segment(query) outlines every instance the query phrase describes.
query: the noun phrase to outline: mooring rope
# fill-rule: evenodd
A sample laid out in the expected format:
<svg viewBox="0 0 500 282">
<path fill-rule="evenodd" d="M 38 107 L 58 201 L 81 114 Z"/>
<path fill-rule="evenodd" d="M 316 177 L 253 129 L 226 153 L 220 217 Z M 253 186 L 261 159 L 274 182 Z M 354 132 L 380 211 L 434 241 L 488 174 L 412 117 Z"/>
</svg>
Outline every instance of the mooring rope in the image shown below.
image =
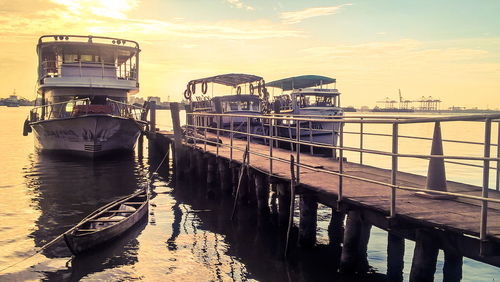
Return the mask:
<svg viewBox="0 0 500 282">
<path fill-rule="evenodd" d="M 20 260 L 5 267 L 0 269 L 0 273 L 4 272 L 4 271 L 17 265 L 33 257 L 54 244 L 64 237 L 64 235 L 72 231 L 81 225 L 83 222 L 97 213 L 107 208 L 111 205 L 115 203 L 115 201 L 107 204 L 99 208 L 88 215 L 78 223 L 74 226 L 47 243 L 42 246 L 32 254 Z M 152 174 L 147 180 L 147 184 L 149 188 L 149 182 L 151 181 L 162 165 L 169 153 L 168 149 L 163 158 L 159 164 L 156 169 Z M 147 192 L 149 189 L 145 189 Z"/>
<path fill-rule="evenodd" d="M 294 159 L 293 155 L 290 155 L 290 162 L 291 180 L 290 187 L 291 189 L 290 202 L 289 219 L 287 228 L 286 241 L 284 257 L 286 258 L 287 257 L 291 228 L 293 224 L 293 220 L 295 207 L 295 185 L 296 187 L 295 170 Z"/>
<path fill-rule="evenodd" d="M 240 189 L 241 183 L 243 177 L 243 173 L 244 173 L 247 166 L 247 159 L 249 152 L 249 148 L 247 144 L 245 151 L 244 150 L 243 161 L 241 167 L 240 176 L 239 174 L 238 184 L 235 196 L 235 200 L 234 202 L 233 209 L 231 217 L 231 221 L 232 219 L 233 221 L 236 210 L 238 201 L 238 197 Z"/>
</svg>

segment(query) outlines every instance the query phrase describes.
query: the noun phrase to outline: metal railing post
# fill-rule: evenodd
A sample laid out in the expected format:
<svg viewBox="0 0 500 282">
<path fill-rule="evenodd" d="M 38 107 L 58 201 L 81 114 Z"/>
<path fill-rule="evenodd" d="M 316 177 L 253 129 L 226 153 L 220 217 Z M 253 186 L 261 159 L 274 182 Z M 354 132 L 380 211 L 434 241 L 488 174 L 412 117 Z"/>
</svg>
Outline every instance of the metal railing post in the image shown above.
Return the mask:
<svg viewBox="0 0 500 282">
<path fill-rule="evenodd" d="M 309 142 L 311 143 L 310 150 L 310 154 L 313 155 L 314 153 L 314 148 L 312 142 L 313 144 L 313 136 L 312 127 L 312 123 L 313 122 L 309 121 Z"/>
<path fill-rule="evenodd" d="M 391 178 L 391 194 L 390 217 L 394 218 L 396 214 L 396 189 L 395 185 L 397 185 L 398 158 L 398 123 L 393 123 L 392 134 L 392 155 Z"/>
<path fill-rule="evenodd" d="M 248 151 L 247 160 L 247 164 L 251 163 L 250 162 L 250 151 L 251 153 L 250 146 L 250 133 L 251 125 L 250 127 L 251 118 L 249 117 L 247 117 L 247 145 Z"/>
<path fill-rule="evenodd" d="M 232 163 L 233 159 L 233 147 L 234 127 L 233 117 L 231 115 L 230 118 L 230 150 L 230 160 Z"/>
<path fill-rule="evenodd" d="M 207 133 L 208 121 L 209 117 L 207 116 L 205 116 L 203 120 L 204 134 L 204 150 L 206 153 L 207 149 Z"/>
<path fill-rule="evenodd" d="M 363 164 L 363 152 L 364 146 L 363 141 L 364 133 L 364 128 L 363 117 L 361 117 L 360 120 L 361 120 L 360 127 L 360 164 Z"/>
<path fill-rule="evenodd" d="M 344 126 L 342 120 L 339 124 L 339 142 L 338 146 L 339 150 L 339 177 L 338 182 L 339 180 L 338 189 L 337 208 L 339 211 L 340 207 L 340 203 L 342 199 L 343 195 L 343 174 L 344 170 L 343 165 L 344 167 L 343 158 L 343 153 L 344 137 L 343 130 Z"/>
<path fill-rule="evenodd" d="M 496 191 L 499 191 L 500 187 L 500 171 L 499 167 L 500 165 L 500 161 L 497 160 L 496 165 Z M 499 120 L 498 125 L 497 150 L 496 158 L 500 158 L 500 122 Z"/>
<path fill-rule="evenodd" d="M 273 124 L 274 120 L 271 116 L 269 124 L 270 125 L 269 132 L 269 153 L 270 158 L 269 159 L 270 174 L 272 175 L 273 173 L 273 142 L 274 144 L 273 135 Z"/>
<path fill-rule="evenodd" d="M 219 118 L 217 128 L 217 132 L 216 149 L 216 156 L 218 159 L 219 155 L 219 145 L 220 135 L 220 131 L 222 123 L 222 116 L 219 116 Z"/>
<path fill-rule="evenodd" d="M 488 204 L 488 200 L 482 200 L 481 209 L 480 235 L 480 241 L 482 242 L 486 241 L 487 231 Z M 491 119 L 487 118 L 485 121 L 485 129 L 484 152 L 484 157 L 489 159 L 490 155 L 491 135 Z M 482 198 L 488 198 L 489 176 L 489 169 L 490 161 L 486 159 L 483 166 L 483 177 Z"/>
<path fill-rule="evenodd" d="M 301 147 L 299 143 L 300 141 L 300 122 L 301 121 L 297 120 L 296 125 L 296 142 L 297 140 L 296 149 L 296 183 L 300 183 L 300 149 Z"/>
</svg>

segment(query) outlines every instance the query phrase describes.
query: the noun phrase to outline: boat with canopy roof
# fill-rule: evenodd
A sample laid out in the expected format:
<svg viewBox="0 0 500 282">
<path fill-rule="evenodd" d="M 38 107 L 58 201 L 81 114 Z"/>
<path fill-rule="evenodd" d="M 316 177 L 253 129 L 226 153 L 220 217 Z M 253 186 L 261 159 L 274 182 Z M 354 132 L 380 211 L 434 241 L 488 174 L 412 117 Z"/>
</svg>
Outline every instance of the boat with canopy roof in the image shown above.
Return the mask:
<svg viewBox="0 0 500 282">
<path fill-rule="evenodd" d="M 340 93 L 336 87 L 336 79 L 324 76 L 314 75 L 302 75 L 273 81 L 266 84 L 269 87 L 278 88 L 282 90 L 281 94 L 275 96 L 271 107 L 274 114 L 280 114 L 331 120 L 333 118 L 339 118 L 343 116 L 343 111 L 340 105 Z M 300 140 L 308 141 L 320 144 L 336 145 L 338 135 L 340 128 L 340 123 L 334 123 L 330 122 L 300 122 Z M 278 134 L 282 136 L 296 138 L 296 127 L 293 123 L 281 127 Z M 317 147 L 313 150 L 321 151 Z"/>
<path fill-rule="evenodd" d="M 108 37 L 69 35 L 44 35 L 39 38 L 37 48 L 38 59 L 37 98 L 38 103 L 30 112 L 29 118 L 25 122 L 23 135 L 34 131 L 36 149 L 43 151 L 63 151 L 92 157 L 119 150 L 132 151 L 141 132 L 147 124 L 145 108 L 127 104 L 128 96 L 139 92 L 139 44 L 134 41 Z"/>
<path fill-rule="evenodd" d="M 248 117 L 228 116 L 219 117 L 199 116 L 194 118 L 193 125 L 197 126 L 218 128 L 220 122 L 220 128 L 225 129 L 230 129 L 232 124 L 234 131 L 246 132 L 249 124 L 251 133 L 261 135 L 267 133 L 260 118 L 252 118 L 247 116 L 259 116 L 266 112 L 267 108 L 268 93 L 263 78 L 255 75 L 232 73 L 213 76 L 189 81 L 183 95 L 189 102 L 189 107 L 191 112 L 243 115 Z M 211 94 L 208 93 L 209 83 L 211 86 Z M 228 88 L 230 89 L 230 94 L 224 93 Z M 214 84 L 216 88 L 217 93 L 214 93 Z M 197 85 L 199 85 L 199 90 L 197 93 Z M 242 137 L 235 135 L 236 138 Z"/>
</svg>

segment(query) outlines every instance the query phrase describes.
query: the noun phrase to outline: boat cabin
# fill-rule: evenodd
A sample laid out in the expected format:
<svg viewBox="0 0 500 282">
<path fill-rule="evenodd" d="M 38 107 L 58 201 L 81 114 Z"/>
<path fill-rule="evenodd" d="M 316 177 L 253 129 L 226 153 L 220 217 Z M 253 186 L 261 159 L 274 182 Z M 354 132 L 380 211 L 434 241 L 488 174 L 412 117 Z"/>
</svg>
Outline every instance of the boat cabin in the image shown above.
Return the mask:
<svg viewBox="0 0 500 282">
<path fill-rule="evenodd" d="M 281 89 L 283 93 L 274 96 L 273 107 L 275 113 L 313 114 L 317 110 L 323 112 L 328 111 L 341 112 L 340 103 L 340 92 L 334 87 L 328 89 L 328 85 L 337 83 L 335 79 L 323 76 L 313 75 L 305 75 L 278 80 L 268 83 L 267 86 Z"/>
</svg>

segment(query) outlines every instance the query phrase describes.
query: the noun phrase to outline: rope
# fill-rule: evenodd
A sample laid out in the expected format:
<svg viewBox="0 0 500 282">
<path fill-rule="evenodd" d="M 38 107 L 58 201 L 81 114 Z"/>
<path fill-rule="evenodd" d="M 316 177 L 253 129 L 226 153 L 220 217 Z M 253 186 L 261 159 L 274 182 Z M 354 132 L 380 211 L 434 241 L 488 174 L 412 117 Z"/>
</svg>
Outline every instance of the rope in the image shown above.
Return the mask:
<svg viewBox="0 0 500 282">
<path fill-rule="evenodd" d="M 243 160 L 240 172 L 237 189 L 236 191 L 232 214 L 231 216 L 231 220 L 233 220 L 237 207 L 238 199 L 241 183 L 243 176 L 244 171 L 245 173 L 245 168 L 248 166 L 247 161 L 247 157 L 249 153 L 249 148 L 247 144 L 243 157 Z"/>
<path fill-rule="evenodd" d="M 47 243 L 42 246 L 32 254 L 20 260 L 1 269 L 0 268 L 0 273 L 4 272 L 4 271 L 17 265 L 33 257 L 54 244 L 64 237 L 64 235 L 72 231 L 77 228 L 82 224 L 89 218 L 102 211 L 110 206 L 116 202 L 114 201 L 99 208 L 88 215 L 78 223 L 74 226 Z M 149 188 L 149 184 L 164 162 L 168 154 L 168 150 L 152 175 L 147 181 Z"/>
<path fill-rule="evenodd" d="M 295 191 L 296 181 L 295 174 L 294 159 L 293 155 L 290 155 L 290 160 L 291 182 L 291 186 L 290 184 L 291 189 L 290 202 L 289 218 L 286 237 L 286 241 L 284 257 L 286 258 L 287 256 L 288 251 L 290 234 L 292 225 L 293 225 L 293 221 L 295 206 Z"/>
</svg>

